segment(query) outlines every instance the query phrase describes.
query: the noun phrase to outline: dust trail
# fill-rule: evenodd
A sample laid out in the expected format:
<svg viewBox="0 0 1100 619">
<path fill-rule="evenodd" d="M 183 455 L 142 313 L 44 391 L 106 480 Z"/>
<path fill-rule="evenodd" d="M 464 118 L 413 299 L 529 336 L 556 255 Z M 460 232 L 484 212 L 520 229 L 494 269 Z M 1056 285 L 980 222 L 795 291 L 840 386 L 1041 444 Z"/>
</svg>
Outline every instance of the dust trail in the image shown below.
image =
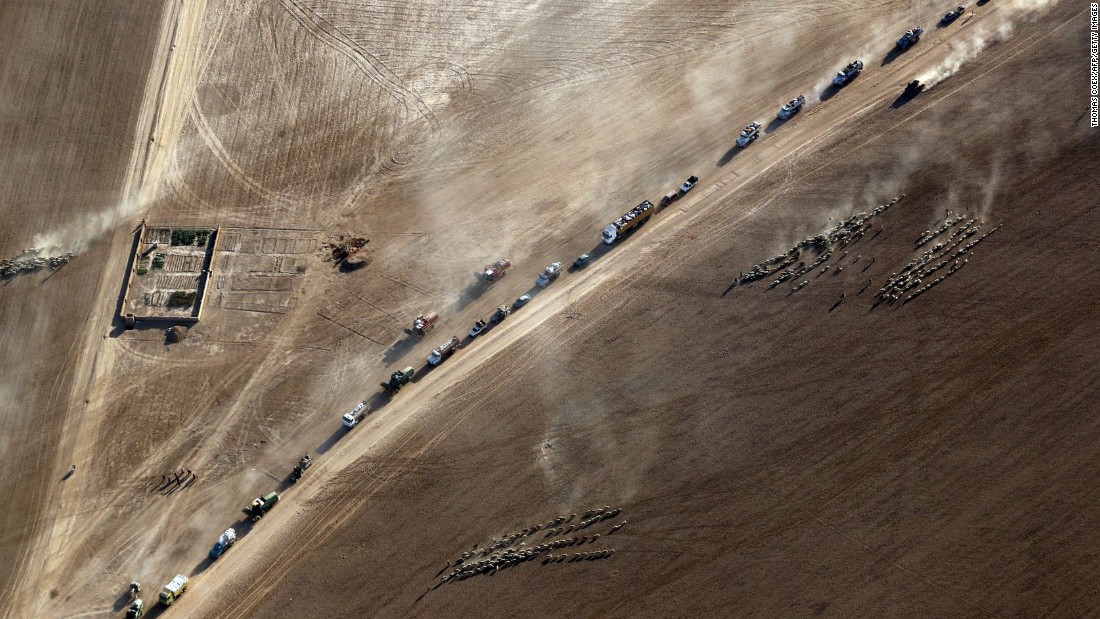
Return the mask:
<svg viewBox="0 0 1100 619">
<path fill-rule="evenodd" d="M 926 88 L 931 88 L 954 74 L 964 65 L 976 57 L 991 44 L 1002 41 L 1010 37 L 1020 19 L 1029 20 L 1035 19 L 1055 4 L 1058 0 L 1016 0 L 998 5 L 990 23 L 986 23 L 970 32 L 962 40 L 948 39 L 947 44 L 951 50 L 945 59 L 938 65 L 917 78 Z"/>
<path fill-rule="evenodd" d="M 47 258 L 69 252 L 80 254 L 104 234 L 125 222 L 128 224 L 136 215 L 144 211 L 152 201 L 151 197 L 143 192 L 125 199 L 114 205 L 97 212 L 80 214 L 67 224 L 55 230 L 35 235 L 33 239 L 33 246 L 43 250 L 40 254 Z"/>
<path fill-rule="evenodd" d="M 984 185 L 982 200 L 978 207 L 976 215 L 981 220 L 988 221 L 991 214 L 992 206 L 1000 180 L 1002 163 L 1000 159 L 995 159 L 991 165 L 988 178 Z"/>
</svg>

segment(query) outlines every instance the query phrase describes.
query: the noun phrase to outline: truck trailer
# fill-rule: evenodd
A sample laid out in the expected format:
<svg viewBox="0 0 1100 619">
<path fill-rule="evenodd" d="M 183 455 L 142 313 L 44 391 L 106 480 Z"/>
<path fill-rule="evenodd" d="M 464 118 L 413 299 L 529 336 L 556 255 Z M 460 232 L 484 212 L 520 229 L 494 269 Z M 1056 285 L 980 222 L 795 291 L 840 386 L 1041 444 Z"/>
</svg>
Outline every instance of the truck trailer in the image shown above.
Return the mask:
<svg viewBox="0 0 1100 619">
<path fill-rule="evenodd" d="M 263 517 L 276 505 L 280 498 L 277 492 L 272 492 L 268 494 L 254 499 L 250 505 L 242 510 L 246 514 L 250 517 L 252 522 L 257 522 Z"/>
<path fill-rule="evenodd" d="M 605 228 L 602 234 L 602 239 L 605 244 L 611 244 L 623 237 L 626 233 L 642 224 L 651 217 L 655 209 L 654 204 L 648 200 L 646 200 L 633 208 L 611 224 Z"/>
<path fill-rule="evenodd" d="M 439 365 L 456 350 L 460 347 L 460 339 L 456 336 L 452 336 L 447 342 L 432 351 L 427 360 L 428 364 L 435 366 Z"/>
</svg>

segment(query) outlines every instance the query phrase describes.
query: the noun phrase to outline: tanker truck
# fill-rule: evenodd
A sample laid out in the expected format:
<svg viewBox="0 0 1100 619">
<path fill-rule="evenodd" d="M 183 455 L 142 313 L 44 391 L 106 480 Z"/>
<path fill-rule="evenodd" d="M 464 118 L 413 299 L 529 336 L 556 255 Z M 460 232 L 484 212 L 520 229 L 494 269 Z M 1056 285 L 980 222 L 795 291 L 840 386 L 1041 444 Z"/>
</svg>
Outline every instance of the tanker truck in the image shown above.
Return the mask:
<svg viewBox="0 0 1100 619">
<path fill-rule="evenodd" d="M 652 216 L 655 208 L 654 204 L 648 200 L 646 200 L 633 208 L 611 224 L 605 228 L 602 234 L 602 239 L 605 244 L 611 244 L 623 237 L 626 233 L 642 224 Z"/>
<path fill-rule="evenodd" d="M 428 364 L 435 366 L 439 365 L 459 348 L 460 342 L 458 336 L 453 336 L 447 342 L 433 350 L 427 360 Z"/>
</svg>

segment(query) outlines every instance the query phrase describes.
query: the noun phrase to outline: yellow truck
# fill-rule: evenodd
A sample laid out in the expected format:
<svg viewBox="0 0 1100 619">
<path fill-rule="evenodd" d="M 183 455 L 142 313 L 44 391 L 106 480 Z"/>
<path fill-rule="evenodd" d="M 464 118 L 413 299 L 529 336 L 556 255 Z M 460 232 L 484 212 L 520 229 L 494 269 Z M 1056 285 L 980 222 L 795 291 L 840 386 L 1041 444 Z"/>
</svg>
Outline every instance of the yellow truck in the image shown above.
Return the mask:
<svg viewBox="0 0 1100 619">
<path fill-rule="evenodd" d="M 162 605 L 169 606 L 175 602 L 177 598 L 181 596 L 186 592 L 188 584 L 188 578 L 182 574 L 178 574 L 163 588 L 159 595 L 159 600 Z"/>
</svg>

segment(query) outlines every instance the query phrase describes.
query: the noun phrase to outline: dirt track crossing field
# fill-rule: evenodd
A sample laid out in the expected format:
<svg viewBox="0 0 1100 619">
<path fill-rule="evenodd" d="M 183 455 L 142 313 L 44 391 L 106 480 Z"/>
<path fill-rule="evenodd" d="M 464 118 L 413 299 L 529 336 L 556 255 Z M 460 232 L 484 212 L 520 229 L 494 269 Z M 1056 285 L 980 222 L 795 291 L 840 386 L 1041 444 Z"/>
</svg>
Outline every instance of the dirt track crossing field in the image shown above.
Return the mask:
<svg viewBox="0 0 1100 619">
<path fill-rule="evenodd" d="M 47 243 L 78 255 L 65 267 L 7 279 L 0 288 L 0 452 L 5 510 L 0 521 L 0 616 L 121 617 L 130 580 L 141 581 L 148 606 L 176 572 L 191 577 L 190 592 L 163 614 L 200 617 L 609 615 L 616 616 L 1087 616 L 1095 612 L 1097 465 L 1089 454 L 1100 430 L 1091 415 L 1099 287 L 1092 281 L 1096 139 L 1084 120 L 1087 5 L 991 0 L 938 29 L 945 7 L 930 3 L 457 3 L 208 0 L 182 3 L 14 3 L 0 11 L 8 68 L 4 68 L 0 258 Z M 141 222 L 224 227 L 203 317 L 183 341 L 166 346 L 163 328 L 122 329 L 115 316 L 134 227 Z M 555 517 L 605 505 L 621 507 L 629 522 L 567 553 L 615 549 L 610 557 L 526 563 L 434 587 L 464 550 Z M 907 304 L 875 304 L 875 292 L 927 247 L 913 242 L 957 214 L 991 231 L 937 284 Z M 852 216 L 905 194 L 864 232 L 794 281 L 771 287 L 774 276 L 733 286 L 741 273 Z M 602 247 L 599 230 L 642 199 L 656 200 L 694 173 L 701 183 L 618 245 Z M 343 235 L 369 238 L 369 266 L 348 273 L 323 260 L 322 245 Z M 546 264 L 588 252 L 597 260 L 539 290 L 532 282 Z M 526 292 L 534 299 L 478 339 L 467 336 L 471 323 Z M 279 489 L 282 501 L 255 526 L 239 512 L 253 497 Z M 503 256 L 514 264 L 500 283 L 476 285 L 473 271 Z M 408 364 L 418 375 L 393 398 L 380 395 L 378 382 Z M 439 324 L 420 342 L 401 333 L 419 312 L 439 311 Z M 857 56 L 866 70 L 844 89 L 825 89 L 830 75 Z M 911 78 L 958 70 L 908 102 L 898 96 Z M 452 334 L 466 345 L 435 369 L 423 359 Z M 927 33 L 905 54 L 890 53 L 899 33 L 920 23 Z M 229 525 L 241 540 L 215 563 L 206 552 Z M 735 149 L 736 132 L 755 119 L 765 128 L 755 144 Z M 364 399 L 371 413 L 349 432 L 338 417 Z M 786 123 L 774 111 L 800 93 L 808 105 Z M 298 484 L 286 479 L 302 453 L 316 460 Z M 555 537 L 541 531 L 522 537 L 529 548 Z M 181 467 L 197 474 L 188 486 L 170 480 Z"/>
</svg>

